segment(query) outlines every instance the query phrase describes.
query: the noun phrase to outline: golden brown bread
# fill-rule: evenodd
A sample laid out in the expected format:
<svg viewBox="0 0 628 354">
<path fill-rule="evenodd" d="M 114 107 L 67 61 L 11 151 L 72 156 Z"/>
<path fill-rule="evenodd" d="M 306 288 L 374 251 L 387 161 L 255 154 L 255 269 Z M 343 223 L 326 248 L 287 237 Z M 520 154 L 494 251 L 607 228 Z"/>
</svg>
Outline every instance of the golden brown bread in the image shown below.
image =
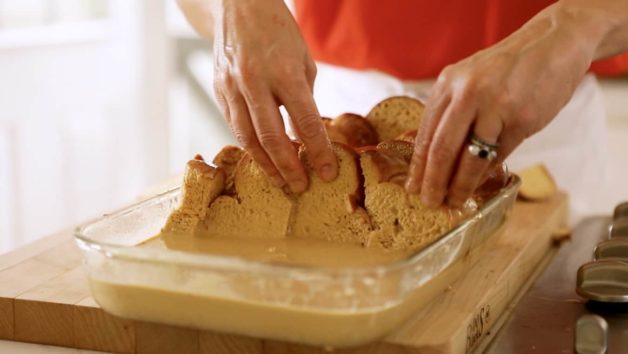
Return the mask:
<svg viewBox="0 0 628 354">
<path fill-rule="evenodd" d="M 189 161 L 186 172 L 181 206 L 170 217 L 164 231 L 192 232 L 196 230 L 205 237 L 247 238 L 251 237 L 268 238 L 299 237 L 324 239 L 336 242 L 356 243 L 393 250 L 415 251 L 424 247 L 449 230 L 464 212 L 450 210 L 446 208 L 430 209 L 422 206 L 418 195 L 408 195 L 403 187 L 414 148 L 414 139 L 423 108 L 420 102 L 407 97 L 394 97 L 383 101 L 372 110 L 367 119 L 355 114 L 343 114 L 335 120 L 323 119 L 339 163 L 339 175 L 333 182 L 323 182 L 312 169 L 304 146 L 294 141 L 309 178 L 309 188 L 300 195 L 291 194 L 273 185 L 250 155 L 238 147 L 226 146 L 214 159 L 215 169 L 200 160 Z M 494 169 L 475 195 L 479 201 L 490 198 L 505 185 L 508 177 L 507 170 Z M 391 139 L 377 144 L 378 137 Z"/>
<path fill-rule="evenodd" d="M 201 220 L 205 219 L 210 203 L 223 191 L 225 180 L 225 174 L 223 170 L 219 168 L 215 168 L 206 164 L 201 156 L 197 155 L 194 160 L 189 161 L 187 164 L 183 182 L 181 199 L 179 207 L 170 215 L 162 231 L 171 233 L 184 234 L 194 233 Z"/>
<path fill-rule="evenodd" d="M 356 153 L 350 147 L 337 143 L 332 144 L 339 160 L 339 175 L 333 182 L 327 183 L 321 181 L 313 171 L 303 147 L 298 150 L 310 178 L 309 189 L 299 196 L 286 194 L 283 190 L 272 185 L 250 156 L 245 153 L 238 163 L 234 173 L 235 193 L 218 195 L 225 183 L 225 174 L 222 168 L 214 168 L 198 160 L 190 161 L 186 172 L 181 206 L 170 217 L 164 231 L 174 233 L 198 233 L 206 237 L 253 238 L 276 238 L 289 237 L 320 238 L 335 242 L 354 243 L 398 251 L 416 251 L 431 243 L 453 226 L 457 220 L 471 210 L 453 211 L 445 208 L 431 209 L 422 206 L 418 195 L 408 195 L 403 188 L 414 144 L 403 141 L 389 141 L 363 149 L 359 156 L 359 166 Z M 478 201 L 491 197 L 501 189 L 506 182 L 505 170 L 495 169 L 476 195 Z"/>
<path fill-rule="evenodd" d="M 424 109 L 424 104 L 413 98 L 405 96 L 396 96 L 384 100 L 379 103 L 367 114 L 366 118 L 376 130 L 380 141 L 390 140 L 394 139 L 403 133 L 418 128 Z"/>
<path fill-rule="evenodd" d="M 413 147 L 411 143 L 400 141 L 381 142 L 377 147 L 366 148 L 359 156 L 350 147 L 337 143 L 332 144 L 339 160 L 339 175 L 333 182 L 325 183 L 316 176 L 309 162 L 304 147 L 299 148 L 299 155 L 307 169 L 310 180 L 309 188 L 300 195 L 286 194 L 283 189 L 275 187 L 249 155 L 244 152 L 234 170 L 234 194 L 217 194 L 224 189 L 226 175 L 222 167 L 214 168 L 196 160 L 190 161 L 185 176 L 182 206 L 172 214 L 164 231 L 181 233 L 198 231 L 203 237 L 254 238 L 274 238 L 291 237 L 322 238 L 330 241 L 355 243 L 394 250 L 413 251 L 420 249 L 441 235 L 452 226 L 453 220 L 447 209 L 432 210 L 422 206 L 417 195 L 407 195 L 403 187 Z"/>
<path fill-rule="evenodd" d="M 556 193 L 557 189 L 556 185 L 551 175 L 545 166 L 541 164 L 538 164 L 530 167 L 518 173 L 522 181 L 518 196 L 525 200 L 536 201 L 544 200 L 552 196 Z"/>
<path fill-rule="evenodd" d="M 319 238 L 339 242 L 364 244 L 371 227 L 369 218 L 365 210 L 361 206 L 363 198 L 362 191 L 362 178 L 358 164 L 357 155 L 350 147 L 339 143 L 332 143 L 333 149 L 337 156 L 339 167 L 339 174 L 333 182 L 323 182 L 316 174 L 307 158 L 306 148 L 302 147 L 298 153 L 310 177 L 309 186 L 307 190 L 298 196 L 297 204 L 291 225 L 290 235 L 294 237 L 311 238 Z"/>
<path fill-rule="evenodd" d="M 224 189 L 226 194 L 231 195 L 235 195 L 234 183 L 235 169 L 238 163 L 244 155 L 244 150 L 239 147 L 233 146 L 226 146 L 213 158 L 213 164 L 219 167 L 224 170 L 225 174 L 225 187 Z"/>
<path fill-rule="evenodd" d="M 295 202 L 293 196 L 287 194 L 280 188 L 275 187 L 251 156 L 245 153 L 236 166 L 234 174 L 234 195 L 220 195 L 209 206 L 204 223 L 203 233 L 209 237 L 270 238 L 284 238 L 288 229 L 290 215 Z"/>
<path fill-rule="evenodd" d="M 369 236 L 369 245 L 378 245 L 386 249 L 403 250 L 418 250 L 429 244 L 443 234 L 452 227 L 454 221 L 449 211 L 445 208 L 431 209 L 422 205 L 419 195 L 413 195 L 406 193 L 403 184 L 406 178 L 411 154 L 408 153 L 409 146 L 407 142 L 398 141 L 378 145 L 377 149 L 372 149 L 362 152 L 360 159 L 364 177 L 365 195 L 365 206 L 370 216 L 374 229 Z"/>
<path fill-rule="evenodd" d="M 197 217 L 203 221 L 200 232 L 207 237 L 230 237 L 243 238 L 252 237 L 267 238 L 294 237 L 321 238 L 339 242 L 364 243 L 370 227 L 369 217 L 364 209 L 359 206 L 362 202 L 362 193 L 361 177 L 356 154 L 350 147 L 337 143 L 333 143 L 333 148 L 338 157 L 339 167 L 339 175 L 333 182 L 325 183 L 315 174 L 307 158 L 307 154 L 303 145 L 299 150 L 299 155 L 307 169 L 310 178 L 308 190 L 298 196 L 286 194 L 283 190 L 272 185 L 259 167 L 248 154 L 242 152 L 242 156 L 234 169 L 231 157 L 240 154 L 241 150 L 236 150 L 232 147 L 225 147 L 214 160 L 217 164 L 221 164 L 230 173 L 225 174 L 223 169 L 219 168 L 221 176 L 233 175 L 234 194 L 221 194 L 211 203 L 204 214 Z M 196 193 L 187 182 L 183 187 L 184 194 Z M 197 203 L 186 197 L 184 204 L 188 207 Z M 194 170 L 187 170 L 185 180 L 192 179 Z M 195 227 L 200 220 L 195 220 Z"/>
</svg>

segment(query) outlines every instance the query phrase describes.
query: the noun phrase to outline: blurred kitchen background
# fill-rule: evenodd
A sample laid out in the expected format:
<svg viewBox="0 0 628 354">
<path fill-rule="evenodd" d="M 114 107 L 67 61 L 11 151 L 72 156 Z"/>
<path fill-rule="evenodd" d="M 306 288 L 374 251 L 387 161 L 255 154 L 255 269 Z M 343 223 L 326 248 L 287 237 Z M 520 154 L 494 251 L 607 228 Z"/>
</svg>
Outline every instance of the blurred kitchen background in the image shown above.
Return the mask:
<svg viewBox="0 0 628 354">
<path fill-rule="evenodd" d="M 211 45 L 198 38 L 188 26 L 172 0 L 0 0 L 0 253 L 133 202 L 150 187 L 181 173 L 185 162 L 197 152 L 212 157 L 224 144 L 235 143 L 214 104 L 211 91 L 212 71 Z M 628 77 L 603 81 L 608 110 L 608 138 L 613 156 L 609 165 L 610 185 L 625 186 L 628 179 Z M 606 186 L 592 186 L 593 192 Z M 625 197 L 627 188 L 617 198 Z"/>
<path fill-rule="evenodd" d="M 212 73 L 212 61 L 208 43 L 199 39 L 187 25 L 173 0 L 0 0 L 0 253 L 132 202 L 147 188 L 181 172 L 186 160 L 198 152 L 212 156 L 222 145 L 234 142 L 207 92 Z"/>
</svg>

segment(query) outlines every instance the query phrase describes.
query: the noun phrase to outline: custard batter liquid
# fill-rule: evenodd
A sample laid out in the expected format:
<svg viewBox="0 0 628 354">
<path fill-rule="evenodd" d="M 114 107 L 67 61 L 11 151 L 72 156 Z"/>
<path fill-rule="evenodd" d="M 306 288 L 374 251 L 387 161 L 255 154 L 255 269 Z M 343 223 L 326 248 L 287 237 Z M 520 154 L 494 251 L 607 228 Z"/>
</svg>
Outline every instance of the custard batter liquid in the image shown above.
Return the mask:
<svg viewBox="0 0 628 354">
<path fill-rule="evenodd" d="M 283 279 L 275 289 L 272 276 L 250 273 L 233 276 L 210 272 L 203 274 L 178 286 L 166 270 L 163 274 L 141 274 L 147 278 L 163 278 L 163 282 L 146 285 L 115 283 L 94 276 L 89 279 L 93 296 L 103 308 L 112 313 L 123 317 L 216 331 L 326 346 L 349 346 L 361 344 L 381 337 L 396 327 L 420 306 L 424 304 L 447 285 L 432 281 L 421 287 L 422 291 L 406 298 L 395 296 L 400 283 L 399 272 L 376 280 L 372 288 L 359 290 L 343 286 L 330 287 L 329 291 L 356 291 L 350 296 L 340 297 L 355 303 L 342 306 L 330 302 L 333 296 L 319 303 L 308 302 L 308 296 L 316 289 L 318 278 L 311 281 L 295 280 L 287 290 L 278 286 L 287 284 Z M 406 254 L 348 244 L 340 244 L 319 240 L 294 239 L 264 240 L 209 239 L 182 235 L 161 235 L 138 246 L 142 247 L 224 255 L 269 263 L 332 268 L 384 264 L 404 258 Z M 377 293 L 390 294 L 389 301 L 376 304 L 370 296 Z M 264 286 L 258 287 L 256 281 L 265 281 Z M 277 278 L 286 278 L 286 274 L 277 274 Z M 306 300 L 298 303 L 299 296 Z"/>
</svg>

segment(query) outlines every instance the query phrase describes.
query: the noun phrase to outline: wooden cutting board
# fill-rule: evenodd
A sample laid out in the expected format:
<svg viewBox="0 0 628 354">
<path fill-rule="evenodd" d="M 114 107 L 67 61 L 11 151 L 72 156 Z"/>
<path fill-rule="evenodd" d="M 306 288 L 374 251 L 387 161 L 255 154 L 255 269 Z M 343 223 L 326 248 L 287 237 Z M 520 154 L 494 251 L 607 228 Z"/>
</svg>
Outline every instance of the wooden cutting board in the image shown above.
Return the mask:
<svg viewBox="0 0 628 354">
<path fill-rule="evenodd" d="M 8 254 L 0 255 L 0 339 L 39 343 L 95 350 L 125 353 L 222 353 L 251 354 L 298 353 L 326 353 L 323 348 L 175 327 L 116 318 L 102 311 L 90 296 L 80 252 L 72 239 L 72 231 L 65 231 L 45 238 Z M 508 221 L 483 248 L 473 253 L 477 261 L 471 269 L 461 269 L 462 276 L 394 333 L 379 342 L 358 348 L 334 350 L 334 353 L 466 353 L 486 344 L 495 334 L 502 316 L 512 308 L 514 299 L 525 290 L 526 284 L 542 262 L 553 251 L 553 234 L 565 224 L 567 200 L 564 194 L 558 194 L 549 200 L 536 203 L 517 202 Z"/>
</svg>

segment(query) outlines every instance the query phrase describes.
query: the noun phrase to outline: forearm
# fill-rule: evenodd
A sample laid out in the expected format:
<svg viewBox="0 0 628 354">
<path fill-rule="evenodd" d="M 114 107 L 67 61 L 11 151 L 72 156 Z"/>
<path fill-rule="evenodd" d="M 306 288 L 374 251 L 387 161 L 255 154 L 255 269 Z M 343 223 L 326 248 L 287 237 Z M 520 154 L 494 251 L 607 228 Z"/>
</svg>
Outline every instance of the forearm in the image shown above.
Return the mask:
<svg viewBox="0 0 628 354">
<path fill-rule="evenodd" d="M 238 16 L 249 17 L 259 15 L 258 0 L 177 0 L 178 5 L 189 23 L 202 37 L 212 40 L 216 32 L 215 25 L 222 26 L 227 10 L 235 8 L 243 8 L 249 11 L 238 12 Z M 276 0 L 270 1 L 266 0 L 262 6 L 278 12 L 286 11 L 287 7 L 283 0 Z"/>
<path fill-rule="evenodd" d="M 582 41 L 587 41 L 592 47 L 591 60 L 601 59 L 623 53 L 628 51 L 628 1 L 624 0 L 562 0 L 557 3 L 556 10 L 556 17 L 567 27 L 580 37 Z"/>
</svg>

